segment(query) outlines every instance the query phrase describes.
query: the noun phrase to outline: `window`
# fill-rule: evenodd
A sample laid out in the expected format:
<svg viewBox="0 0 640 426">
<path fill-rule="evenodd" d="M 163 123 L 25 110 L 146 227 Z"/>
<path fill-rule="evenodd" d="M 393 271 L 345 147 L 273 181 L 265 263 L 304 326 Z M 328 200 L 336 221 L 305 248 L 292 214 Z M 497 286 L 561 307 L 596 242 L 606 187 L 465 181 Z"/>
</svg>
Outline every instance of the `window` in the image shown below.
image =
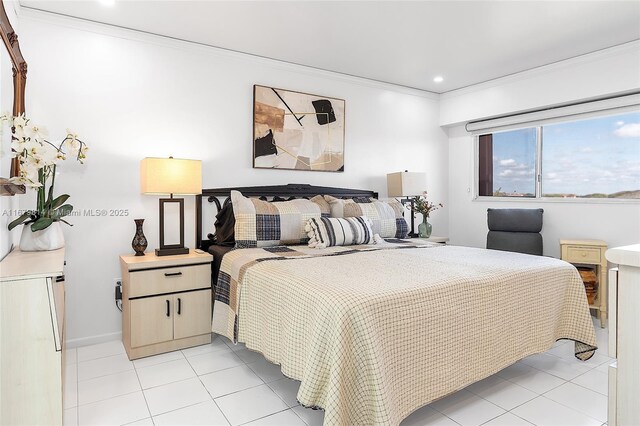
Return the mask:
<svg viewBox="0 0 640 426">
<path fill-rule="evenodd" d="M 480 162 L 480 177 L 479 196 L 536 197 L 536 166 L 537 132 L 535 128 L 516 130 L 479 136 Z"/>
<path fill-rule="evenodd" d="M 556 123 L 521 129 L 483 134 L 478 137 L 478 195 L 504 197 L 595 198 L 640 199 L 640 111 L 622 114 Z"/>
</svg>

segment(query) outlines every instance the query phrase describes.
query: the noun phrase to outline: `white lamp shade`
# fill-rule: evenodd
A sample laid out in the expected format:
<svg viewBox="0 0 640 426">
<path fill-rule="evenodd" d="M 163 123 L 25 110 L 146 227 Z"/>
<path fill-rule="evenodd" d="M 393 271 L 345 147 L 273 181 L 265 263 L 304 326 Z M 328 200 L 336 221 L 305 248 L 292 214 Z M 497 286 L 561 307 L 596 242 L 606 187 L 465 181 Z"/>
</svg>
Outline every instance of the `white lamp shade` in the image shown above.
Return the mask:
<svg viewBox="0 0 640 426">
<path fill-rule="evenodd" d="M 145 194 L 173 194 L 194 195 L 201 194 L 202 190 L 202 168 L 200 160 L 177 159 L 171 158 L 145 158 L 141 160 L 140 169 L 140 178 L 141 192 Z"/>
<path fill-rule="evenodd" d="M 426 173 L 414 172 L 399 172 L 387 174 L 388 197 L 405 197 L 421 195 L 426 189 Z"/>
</svg>

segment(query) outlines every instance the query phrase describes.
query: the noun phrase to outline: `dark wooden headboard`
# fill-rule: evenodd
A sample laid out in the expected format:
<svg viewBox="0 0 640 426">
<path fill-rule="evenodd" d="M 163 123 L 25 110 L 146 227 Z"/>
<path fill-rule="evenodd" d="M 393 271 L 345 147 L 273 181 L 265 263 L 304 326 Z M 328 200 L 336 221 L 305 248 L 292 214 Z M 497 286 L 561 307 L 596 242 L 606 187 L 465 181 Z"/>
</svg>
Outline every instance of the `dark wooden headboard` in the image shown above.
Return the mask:
<svg viewBox="0 0 640 426">
<path fill-rule="evenodd" d="M 251 197 L 258 197 L 264 200 L 284 201 L 299 198 L 310 198 L 316 195 L 329 195 L 338 198 L 369 197 L 378 198 L 378 193 L 370 190 L 363 190 L 317 186 L 313 186 L 308 184 L 286 184 L 288 185 L 265 186 L 240 187 L 207 189 L 203 189 L 202 194 L 196 196 L 196 246 L 206 251 L 213 242 L 213 233 L 207 232 L 206 238 L 203 238 L 203 198 L 209 203 L 214 203 L 218 212 L 222 206 L 230 201 L 230 194 L 232 190 L 240 191 L 244 196 Z M 223 203 L 220 202 L 219 198 L 224 198 Z"/>
</svg>

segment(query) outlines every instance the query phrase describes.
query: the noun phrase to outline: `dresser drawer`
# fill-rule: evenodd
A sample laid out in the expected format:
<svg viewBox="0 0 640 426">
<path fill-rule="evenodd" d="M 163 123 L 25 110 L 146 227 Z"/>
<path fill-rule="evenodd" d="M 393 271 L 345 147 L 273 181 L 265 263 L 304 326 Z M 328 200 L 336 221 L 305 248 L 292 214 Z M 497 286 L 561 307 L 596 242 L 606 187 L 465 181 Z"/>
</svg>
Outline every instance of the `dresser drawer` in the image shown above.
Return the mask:
<svg viewBox="0 0 640 426">
<path fill-rule="evenodd" d="M 209 264 L 197 265 L 182 266 L 167 268 L 145 270 L 131 271 L 129 274 L 129 298 L 182 291 L 201 288 L 208 288 L 211 284 L 211 268 Z"/>
<path fill-rule="evenodd" d="M 573 263 L 601 263 L 601 253 L 600 249 L 589 248 L 577 246 L 567 246 L 567 256 L 564 260 Z"/>
</svg>

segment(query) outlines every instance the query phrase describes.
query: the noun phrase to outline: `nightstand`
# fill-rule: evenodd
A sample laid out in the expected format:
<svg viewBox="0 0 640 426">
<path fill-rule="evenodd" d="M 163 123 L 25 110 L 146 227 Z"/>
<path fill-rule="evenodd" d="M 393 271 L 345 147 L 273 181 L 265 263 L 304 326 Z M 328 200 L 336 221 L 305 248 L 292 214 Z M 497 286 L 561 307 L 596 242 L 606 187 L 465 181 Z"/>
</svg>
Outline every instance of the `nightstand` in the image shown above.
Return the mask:
<svg viewBox="0 0 640 426">
<path fill-rule="evenodd" d="M 607 314 L 607 261 L 605 257 L 605 253 L 607 249 L 607 243 L 600 240 L 560 240 L 561 255 L 561 259 L 578 266 L 585 266 L 593 268 L 597 279 L 598 287 L 595 299 L 588 307 L 598 311 L 597 315 L 601 323 L 601 327 L 604 328 L 606 324 Z"/>
<path fill-rule="evenodd" d="M 430 236 L 432 237 L 427 238 L 415 237 L 417 239 L 445 245 L 448 243 L 449 239 L 448 237 Z"/>
<path fill-rule="evenodd" d="M 126 255 L 120 256 L 122 275 L 122 303 L 123 309 L 122 328 L 123 342 L 129 359 L 134 359 L 211 342 L 211 264 L 213 257 L 207 253 L 199 254 L 191 250 L 189 254 L 157 257 L 154 253 L 148 253 L 144 256 Z"/>
</svg>

